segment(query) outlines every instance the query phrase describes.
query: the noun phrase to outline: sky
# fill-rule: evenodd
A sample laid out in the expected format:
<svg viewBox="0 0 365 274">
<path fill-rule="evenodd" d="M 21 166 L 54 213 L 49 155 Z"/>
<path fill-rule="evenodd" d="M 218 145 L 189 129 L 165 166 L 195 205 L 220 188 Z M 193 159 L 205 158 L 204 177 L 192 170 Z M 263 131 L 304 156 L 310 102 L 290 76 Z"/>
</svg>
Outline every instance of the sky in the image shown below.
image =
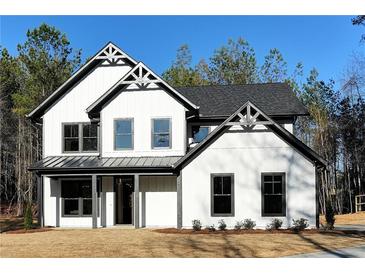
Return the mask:
<svg viewBox="0 0 365 274">
<path fill-rule="evenodd" d="M 16 47 L 18 43 L 23 43 L 26 39 L 26 31 L 45 23 L 54 26 L 66 34 L 70 41 L 73 48 L 82 50 L 82 55 L 84 59 L 93 55 L 110 40 L 135 59 L 143 62 L 159 75 L 170 66 L 175 58 L 178 47 L 183 44 L 189 45 L 193 58 L 193 65 L 203 59 L 209 59 L 216 49 L 226 44 L 229 38 L 236 39 L 243 36 L 255 50 L 258 62 L 262 63 L 265 55 L 269 52 L 270 48 L 279 48 L 291 70 L 298 62 L 303 62 L 306 74 L 313 66 L 319 71 L 321 80 L 334 79 L 338 84 L 353 53 L 365 53 L 365 43 L 360 43 L 361 36 L 365 31 L 364 27 L 355 26 L 351 24 L 351 16 L 0 16 L 0 46 L 7 48 L 12 55 L 17 55 Z"/>
</svg>

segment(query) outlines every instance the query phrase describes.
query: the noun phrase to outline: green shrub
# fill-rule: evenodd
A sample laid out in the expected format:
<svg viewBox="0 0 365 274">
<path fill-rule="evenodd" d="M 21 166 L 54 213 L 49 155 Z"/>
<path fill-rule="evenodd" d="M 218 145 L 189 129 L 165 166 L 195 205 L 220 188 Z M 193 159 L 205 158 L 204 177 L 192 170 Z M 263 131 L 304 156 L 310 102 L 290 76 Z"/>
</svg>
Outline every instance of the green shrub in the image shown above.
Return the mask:
<svg viewBox="0 0 365 274">
<path fill-rule="evenodd" d="M 218 229 L 221 230 L 226 230 L 227 225 L 226 224 L 224 220 L 222 219 L 218 221 Z"/>
<path fill-rule="evenodd" d="M 194 219 L 192 222 L 192 226 L 194 231 L 200 231 L 202 227 L 201 221 L 197 219 Z"/>
<path fill-rule="evenodd" d="M 241 230 L 242 229 L 244 225 L 243 221 L 237 221 L 234 227 L 235 230 Z"/>
<path fill-rule="evenodd" d="M 275 218 L 266 226 L 267 231 L 268 230 L 276 230 L 280 229 L 283 223 L 283 221 L 279 219 Z"/>
<path fill-rule="evenodd" d="M 206 229 L 210 232 L 212 232 L 216 231 L 215 225 L 213 223 L 212 225 L 208 226 L 210 225 L 206 226 Z"/>
<path fill-rule="evenodd" d="M 297 232 L 301 231 L 305 229 L 309 226 L 308 221 L 308 220 L 304 218 L 302 218 L 295 220 L 296 219 L 291 220 L 293 221 L 292 227 L 290 228 L 296 232 Z"/>
<path fill-rule="evenodd" d="M 325 215 L 326 223 L 326 228 L 332 230 L 334 228 L 335 220 L 335 213 L 331 204 L 328 200 L 326 203 L 326 211 Z"/>
<path fill-rule="evenodd" d="M 252 229 L 256 226 L 256 222 L 252 221 L 254 220 L 249 219 L 245 219 L 243 223 L 243 228 L 246 229 Z"/>
<path fill-rule="evenodd" d="M 32 209 L 30 204 L 29 203 L 26 207 L 24 215 L 24 225 L 25 229 L 31 229 L 33 225 L 33 222 Z"/>
</svg>

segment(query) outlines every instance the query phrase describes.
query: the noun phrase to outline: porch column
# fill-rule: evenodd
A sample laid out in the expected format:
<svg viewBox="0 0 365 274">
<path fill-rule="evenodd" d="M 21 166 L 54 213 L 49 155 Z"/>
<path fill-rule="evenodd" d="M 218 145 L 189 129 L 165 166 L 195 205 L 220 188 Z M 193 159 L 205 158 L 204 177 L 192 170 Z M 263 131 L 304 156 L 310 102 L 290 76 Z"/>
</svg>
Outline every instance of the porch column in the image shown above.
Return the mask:
<svg viewBox="0 0 365 274">
<path fill-rule="evenodd" d="M 92 228 L 97 228 L 97 177 L 96 175 L 92 175 Z"/>
<path fill-rule="evenodd" d="M 43 217 L 43 179 L 42 181 L 43 177 L 41 175 L 37 174 L 36 173 L 37 187 L 37 196 L 38 214 L 37 218 L 38 220 L 38 224 L 41 228 L 42 227 L 44 226 Z"/>
<path fill-rule="evenodd" d="M 137 174 L 135 174 L 134 177 L 134 224 L 135 228 L 139 228 L 139 177 L 141 177 Z"/>
<path fill-rule="evenodd" d="M 182 179 L 181 172 L 180 172 L 177 178 L 177 228 L 180 229 L 182 228 Z"/>
</svg>

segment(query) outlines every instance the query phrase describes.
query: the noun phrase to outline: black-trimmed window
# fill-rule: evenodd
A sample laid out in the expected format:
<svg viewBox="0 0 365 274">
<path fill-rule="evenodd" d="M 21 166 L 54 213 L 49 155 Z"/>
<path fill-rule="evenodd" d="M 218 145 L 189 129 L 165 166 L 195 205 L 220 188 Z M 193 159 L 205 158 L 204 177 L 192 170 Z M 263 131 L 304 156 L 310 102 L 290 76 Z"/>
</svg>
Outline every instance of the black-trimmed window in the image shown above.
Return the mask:
<svg viewBox="0 0 365 274">
<path fill-rule="evenodd" d="M 124 150 L 133 149 L 133 119 L 131 118 L 124 118 L 122 119 L 116 119 L 114 122 L 114 146 L 115 150 Z"/>
<path fill-rule="evenodd" d="M 152 119 L 152 148 L 171 148 L 171 119 L 169 118 L 154 118 L 156 119 Z"/>
<path fill-rule="evenodd" d="M 88 217 L 92 216 L 92 184 L 91 180 L 62 180 L 61 183 L 62 212 L 62 217 Z M 100 197 L 101 183 L 98 179 L 97 185 L 97 189 L 98 197 Z"/>
<path fill-rule="evenodd" d="M 192 126 L 193 139 L 195 143 L 198 143 L 202 141 L 206 138 L 209 133 L 210 129 L 210 127 L 206 126 Z"/>
<path fill-rule="evenodd" d="M 211 177 L 211 216 L 234 216 L 234 174 L 212 174 Z"/>
<path fill-rule="evenodd" d="M 285 173 L 262 173 L 262 182 L 261 186 L 262 198 L 262 216 L 286 216 L 286 194 L 285 177 Z"/>
<path fill-rule="evenodd" d="M 97 124 L 91 123 L 63 123 L 63 152 L 98 152 L 98 128 Z"/>
</svg>

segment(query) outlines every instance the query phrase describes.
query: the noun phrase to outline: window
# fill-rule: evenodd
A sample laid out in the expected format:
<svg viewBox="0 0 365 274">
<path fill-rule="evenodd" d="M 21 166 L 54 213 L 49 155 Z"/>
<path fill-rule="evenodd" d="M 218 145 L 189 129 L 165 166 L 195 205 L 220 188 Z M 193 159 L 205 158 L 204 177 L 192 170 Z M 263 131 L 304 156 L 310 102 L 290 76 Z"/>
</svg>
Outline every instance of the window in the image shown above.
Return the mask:
<svg viewBox="0 0 365 274">
<path fill-rule="evenodd" d="M 234 216 L 234 174 L 212 174 L 211 177 L 211 216 Z"/>
<path fill-rule="evenodd" d="M 152 119 L 152 148 L 171 148 L 171 119 L 167 118 L 164 118 L 160 119 Z"/>
<path fill-rule="evenodd" d="M 77 217 L 88 216 L 92 216 L 92 184 L 91 180 L 62 180 L 61 185 L 62 209 L 62 216 L 69 217 L 75 216 Z M 97 186 L 98 198 L 100 195 L 101 181 L 97 181 Z"/>
<path fill-rule="evenodd" d="M 209 133 L 210 129 L 209 127 L 205 126 L 193 126 L 192 129 L 194 142 L 197 143 L 198 143 L 205 139 Z"/>
<path fill-rule="evenodd" d="M 114 134 L 115 150 L 118 150 L 133 149 L 133 119 L 127 118 L 129 119 L 119 119 L 114 121 Z"/>
<path fill-rule="evenodd" d="M 98 149 L 98 131 L 97 124 L 83 123 L 74 123 L 70 124 L 63 124 L 63 152 L 96 152 Z"/>
<path fill-rule="evenodd" d="M 285 183 L 285 173 L 262 173 L 262 216 L 286 216 L 286 204 Z"/>
</svg>

